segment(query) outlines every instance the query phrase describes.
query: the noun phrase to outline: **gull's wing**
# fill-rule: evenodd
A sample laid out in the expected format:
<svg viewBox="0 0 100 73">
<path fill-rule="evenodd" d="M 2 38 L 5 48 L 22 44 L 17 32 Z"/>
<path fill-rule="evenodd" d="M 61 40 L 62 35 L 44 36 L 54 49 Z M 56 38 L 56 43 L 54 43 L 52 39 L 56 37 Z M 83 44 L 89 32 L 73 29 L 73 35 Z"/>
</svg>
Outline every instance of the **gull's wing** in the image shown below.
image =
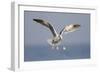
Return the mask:
<svg viewBox="0 0 100 73">
<path fill-rule="evenodd" d="M 35 21 L 43 25 L 44 26 L 45 26 L 50 29 L 51 33 L 52 31 L 53 36 L 57 36 L 57 34 L 55 30 L 52 25 L 48 22 L 44 20 L 40 19 L 32 19 Z"/>
<path fill-rule="evenodd" d="M 77 30 L 80 26 L 79 24 L 69 24 L 71 25 L 67 25 L 61 30 L 60 35 L 61 35 L 65 32 L 73 32 Z"/>
</svg>

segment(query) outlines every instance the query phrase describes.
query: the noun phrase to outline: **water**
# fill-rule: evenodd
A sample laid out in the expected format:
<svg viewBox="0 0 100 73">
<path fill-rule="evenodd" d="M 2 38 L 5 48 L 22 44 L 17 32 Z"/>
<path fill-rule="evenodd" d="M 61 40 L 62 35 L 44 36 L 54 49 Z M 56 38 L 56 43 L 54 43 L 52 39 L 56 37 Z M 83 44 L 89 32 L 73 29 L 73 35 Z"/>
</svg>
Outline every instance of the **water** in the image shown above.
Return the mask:
<svg viewBox="0 0 100 73">
<path fill-rule="evenodd" d="M 64 46 L 66 45 L 61 46 L 60 45 L 58 50 L 54 48 L 51 48 L 53 47 L 46 45 L 48 46 L 44 45 L 37 45 L 29 46 L 25 46 L 24 51 L 24 60 L 25 62 L 32 61 L 39 61 L 54 60 L 63 60 L 78 59 L 86 59 L 90 58 L 90 46 L 88 45 L 83 45 L 85 44 L 81 45 L 72 45 Z"/>
</svg>

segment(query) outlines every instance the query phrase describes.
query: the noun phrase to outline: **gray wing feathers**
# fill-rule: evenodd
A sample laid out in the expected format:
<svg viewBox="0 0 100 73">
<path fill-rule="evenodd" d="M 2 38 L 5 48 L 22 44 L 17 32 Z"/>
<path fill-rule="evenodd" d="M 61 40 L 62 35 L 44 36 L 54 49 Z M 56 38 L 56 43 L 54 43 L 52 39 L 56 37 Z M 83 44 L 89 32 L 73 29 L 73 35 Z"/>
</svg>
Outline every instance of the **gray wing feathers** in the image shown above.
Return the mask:
<svg viewBox="0 0 100 73">
<path fill-rule="evenodd" d="M 44 20 L 40 19 L 32 19 L 35 21 L 39 23 L 48 28 L 49 28 L 53 35 L 54 36 L 58 35 L 57 34 L 55 30 L 51 24 Z"/>
<path fill-rule="evenodd" d="M 69 24 L 71 25 L 67 25 L 61 30 L 60 35 L 61 35 L 65 32 L 73 32 L 77 30 L 80 26 L 79 24 Z"/>
</svg>

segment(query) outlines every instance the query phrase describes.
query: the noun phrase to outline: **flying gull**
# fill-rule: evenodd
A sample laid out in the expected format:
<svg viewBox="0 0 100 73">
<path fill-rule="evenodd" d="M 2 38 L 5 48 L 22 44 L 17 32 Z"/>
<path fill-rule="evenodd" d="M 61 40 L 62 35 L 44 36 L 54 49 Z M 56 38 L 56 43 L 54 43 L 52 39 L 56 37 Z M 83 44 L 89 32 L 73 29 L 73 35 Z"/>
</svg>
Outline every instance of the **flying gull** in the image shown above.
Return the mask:
<svg viewBox="0 0 100 73">
<path fill-rule="evenodd" d="M 48 28 L 51 32 L 53 36 L 53 38 L 49 39 L 48 38 L 48 42 L 52 47 L 58 47 L 59 46 L 63 38 L 62 37 L 63 34 L 66 33 L 73 32 L 77 30 L 80 26 L 79 24 L 73 24 L 67 25 L 59 32 L 61 33 L 57 33 L 53 26 L 48 22 L 44 20 L 40 19 L 33 19 L 33 21 L 37 21 L 35 22 L 39 23 L 44 26 Z M 57 48 L 57 49 L 58 49 L 59 48 Z"/>
</svg>

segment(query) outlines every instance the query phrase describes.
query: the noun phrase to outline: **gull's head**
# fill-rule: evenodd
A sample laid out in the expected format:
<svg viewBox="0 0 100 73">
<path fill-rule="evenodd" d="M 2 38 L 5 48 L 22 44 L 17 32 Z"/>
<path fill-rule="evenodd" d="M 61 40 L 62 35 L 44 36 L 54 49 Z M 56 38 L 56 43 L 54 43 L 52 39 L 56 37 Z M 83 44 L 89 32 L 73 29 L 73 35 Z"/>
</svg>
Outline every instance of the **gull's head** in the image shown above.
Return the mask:
<svg viewBox="0 0 100 73">
<path fill-rule="evenodd" d="M 50 39 L 48 39 L 48 42 L 52 47 L 60 45 L 62 38 L 62 36 L 60 35 L 55 37 L 54 37 Z"/>
<path fill-rule="evenodd" d="M 67 25 L 65 28 L 65 31 L 70 32 L 76 31 L 80 26 L 79 24 L 69 24 L 71 25 Z"/>
</svg>

